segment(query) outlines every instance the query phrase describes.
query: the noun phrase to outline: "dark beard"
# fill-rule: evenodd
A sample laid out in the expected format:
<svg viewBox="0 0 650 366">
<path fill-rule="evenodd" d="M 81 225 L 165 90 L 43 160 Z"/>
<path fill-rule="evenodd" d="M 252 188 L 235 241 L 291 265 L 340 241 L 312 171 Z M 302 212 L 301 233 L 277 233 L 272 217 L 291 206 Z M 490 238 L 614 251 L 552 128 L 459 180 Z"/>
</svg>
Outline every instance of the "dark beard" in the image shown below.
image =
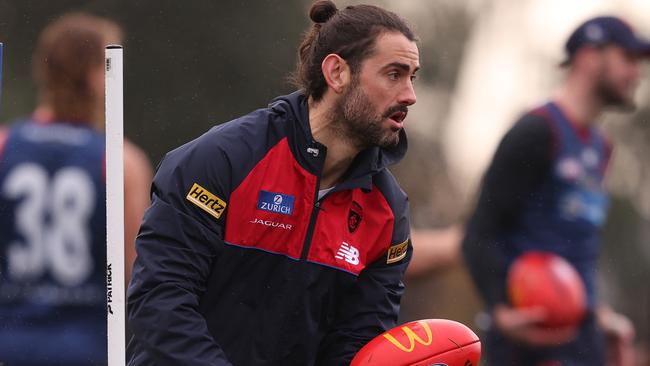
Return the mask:
<svg viewBox="0 0 650 366">
<path fill-rule="evenodd" d="M 343 138 L 348 140 L 361 150 L 373 146 L 378 146 L 384 148 L 388 148 L 396 146 L 399 142 L 399 132 L 391 131 L 387 131 L 382 128 L 383 121 L 396 112 L 401 111 L 407 112 L 407 107 L 403 105 L 392 106 L 385 113 L 381 114 L 376 113 L 375 107 L 359 85 L 358 80 L 353 80 L 350 86 L 339 99 L 334 106 L 330 117 L 337 127 L 338 134 Z"/>
<path fill-rule="evenodd" d="M 636 109 L 636 105 L 633 99 L 627 97 L 618 91 L 607 78 L 607 73 L 605 69 L 604 72 L 600 76 L 595 87 L 596 94 L 604 106 L 619 108 L 626 111 L 632 111 Z"/>
</svg>

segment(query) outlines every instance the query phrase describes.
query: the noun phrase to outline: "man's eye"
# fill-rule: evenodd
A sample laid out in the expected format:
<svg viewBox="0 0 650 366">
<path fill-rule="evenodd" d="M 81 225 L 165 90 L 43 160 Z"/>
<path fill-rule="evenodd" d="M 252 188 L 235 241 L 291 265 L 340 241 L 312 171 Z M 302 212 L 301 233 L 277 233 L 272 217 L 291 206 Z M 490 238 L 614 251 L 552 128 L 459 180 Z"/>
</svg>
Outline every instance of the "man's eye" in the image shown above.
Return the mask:
<svg viewBox="0 0 650 366">
<path fill-rule="evenodd" d="M 410 78 L 411 81 L 414 82 L 417 80 L 417 75 L 411 75 Z"/>
<path fill-rule="evenodd" d="M 398 80 L 399 76 L 400 75 L 396 72 L 392 72 L 388 74 L 388 76 L 390 80 Z"/>
</svg>

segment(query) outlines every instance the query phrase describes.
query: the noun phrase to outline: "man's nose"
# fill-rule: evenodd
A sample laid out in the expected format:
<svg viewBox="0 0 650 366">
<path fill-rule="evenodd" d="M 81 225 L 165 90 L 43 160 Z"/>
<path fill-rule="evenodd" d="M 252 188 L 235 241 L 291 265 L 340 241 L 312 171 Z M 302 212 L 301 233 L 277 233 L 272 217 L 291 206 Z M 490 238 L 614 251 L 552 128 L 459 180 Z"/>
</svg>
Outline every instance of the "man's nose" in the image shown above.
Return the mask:
<svg viewBox="0 0 650 366">
<path fill-rule="evenodd" d="M 415 104 L 416 102 L 416 94 L 415 94 L 413 82 L 409 80 L 406 85 L 403 89 L 398 97 L 398 102 L 401 104 L 409 106 Z"/>
</svg>

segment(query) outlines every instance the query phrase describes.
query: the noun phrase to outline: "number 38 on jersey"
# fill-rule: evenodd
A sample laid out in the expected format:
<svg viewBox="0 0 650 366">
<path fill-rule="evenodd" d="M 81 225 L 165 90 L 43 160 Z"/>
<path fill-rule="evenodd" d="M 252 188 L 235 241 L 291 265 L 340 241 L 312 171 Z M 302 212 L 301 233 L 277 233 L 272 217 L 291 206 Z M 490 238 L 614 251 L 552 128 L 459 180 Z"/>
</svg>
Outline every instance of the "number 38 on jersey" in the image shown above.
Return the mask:
<svg viewBox="0 0 650 366">
<path fill-rule="evenodd" d="M 9 242 L 5 250 L 7 268 L 0 268 L 10 278 L 15 281 L 31 281 L 49 273 L 53 279 L 63 286 L 75 286 L 83 283 L 91 274 L 94 267 L 91 250 L 91 235 L 88 222 L 95 208 L 96 193 L 92 180 L 86 171 L 76 167 L 63 167 L 50 176 L 42 166 L 32 163 L 23 163 L 12 169 L 0 190 L 5 199 L 16 201 L 14 221 L 16 235 L 14 240 Z"/>
</svg>

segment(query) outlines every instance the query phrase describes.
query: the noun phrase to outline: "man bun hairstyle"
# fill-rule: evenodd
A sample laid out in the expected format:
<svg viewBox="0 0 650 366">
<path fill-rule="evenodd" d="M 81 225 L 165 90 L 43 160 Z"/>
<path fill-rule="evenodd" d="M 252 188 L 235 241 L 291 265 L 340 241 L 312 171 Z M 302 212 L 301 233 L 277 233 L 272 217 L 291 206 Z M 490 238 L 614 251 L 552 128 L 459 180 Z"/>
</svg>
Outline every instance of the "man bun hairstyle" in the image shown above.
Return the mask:
<svg viewBox="0 0 650 366">
<path fill-rule="evenodd" d="M 324 23 L 328 21 L 338 10 L 336 6 L 332 1 L 326 0 L 319 0 L 312 5 L 309 15 L 311 19 L 314 23 Z"/>
<path fill-rule="evenodd" d="M 316 102 L 321 100 L 328 87 L 321 68 L 322 62 L 328 54 L 337 54 L 347 62 L 353 75 L 357 74 L 363 61 L 374 53 L 375 47 L 375 41 L 379 35 L 385 32 L 391 32 L 400 33 L 413 42 L 417 41 L 417 37 L 406 22 L 396 14 L 376 6 L 366 5 L 348 6 L 340 11 L 331 0 L 319 0 L 312 4 L 308 15 L 313 22 L 311 27 L 306 32 L 298 49 L 298 59 L 296 68 L 291 77 L 293 84 L 304 91 L 305 97 L 310 97 Z"/>
</svg>

